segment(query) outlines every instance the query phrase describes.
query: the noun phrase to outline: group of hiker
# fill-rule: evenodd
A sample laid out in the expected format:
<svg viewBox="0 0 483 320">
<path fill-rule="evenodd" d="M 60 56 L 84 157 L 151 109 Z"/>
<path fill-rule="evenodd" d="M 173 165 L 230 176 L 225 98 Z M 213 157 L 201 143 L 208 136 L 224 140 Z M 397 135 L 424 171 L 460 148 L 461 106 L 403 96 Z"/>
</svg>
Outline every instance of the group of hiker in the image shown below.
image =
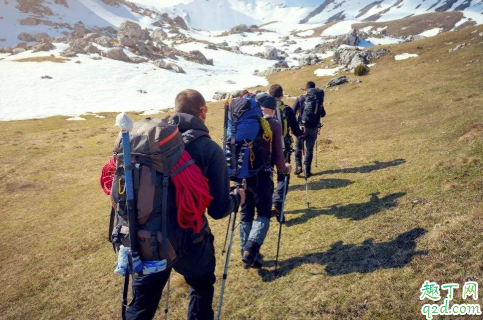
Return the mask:
<svg viewBox="0 0 483 320">
<path fill-rule="evenodd" d="M 272 85 L 268 93 L 253 94 L 245 91 L 242 96 L 225 103 L 225 121 L 222 147 L 212 140 L 205 124 L 208 112 L 205 100 L 198 91 L 189 89 L 178 93 L 175 102 L 175 115 L 165 119 L 145 119 L 134 123 L 124 114 L 116 120 L 122 130 L 115 144 L 113 156 L 103 169 L 101 184 L 105 193 L 111 196 L 112 205 L 109 238 L 118 256 L 115 272 L 124 276 L 122 319 L 153 319 L 159 304 L 164 287 L 168 289 L 165 312 L 167 318 L 170 274 L 173 269 L 184 277 L 190 288 L 189 320 L 214 320 L 213 302 L 215 278 L 215 254 L 214 239 L 204 212 L 216 220 L 230 216 L 228 226 L 232 231 L 226 259 L 217 317 L 219 320 L 237 212 L 241 207 L 239 229 L 242 260 L 246 268 L 263 268 L 261 249 L 269 230 L 271 218 L 275 216 L 281 227 L 284 222 L 283 209 L 292 170 L 291 157 L 295 137 L 295 174 L 304 174 L 306 180 L 312 175 L 311 164 L 321 118 L 325 116 L 323 90 L 317 89 L 314 82 L 308 82 L 293 107 L 285 105 L 283 87 L 277 84 Z M 132 279 L 132 301 L 127 303 L 129 280 Z M 236 185 L 230 189 L 230 180 Z M 274 183 L 274 166 L 277 177 Z"/>
</svg>

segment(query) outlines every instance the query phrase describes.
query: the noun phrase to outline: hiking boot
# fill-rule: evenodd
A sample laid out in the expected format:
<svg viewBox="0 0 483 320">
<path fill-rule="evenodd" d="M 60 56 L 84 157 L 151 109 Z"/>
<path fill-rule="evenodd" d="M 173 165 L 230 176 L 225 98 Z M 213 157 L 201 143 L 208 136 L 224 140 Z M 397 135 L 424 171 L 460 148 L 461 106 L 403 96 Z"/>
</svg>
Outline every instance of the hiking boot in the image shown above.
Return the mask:
<svg viewBox="0 0 483 320">
<path fill-rule="evenodd" d="M 311 177 L 312 176 L 314 175 L 312 173 L 310 167 L 305 167 L 305 176 L 307 179 Z"/>
<path fill-rule="evenodd" d="M 243 250 L 242 260 L 245 265 L 245 268 L 249 268 L 253 265 L 255 258 L 255 256 L 249 251 L 245 250 L 244 252 Z"/>
<path fill-rule="evenodd" d="M 301 166 L 297 166 L 295 172 L 296 175 L 300 175 L 302 172 L 302 167 Z"/>
<path fill-rule="evenodd" d="M 280 212 L 276 207 L 272 207 L 271 212 L 272 212 L 272 216 L 276 217 L 277 220 L 280 224 Z M 282 224 L 285 223 L 285 215 L 283 218 Z"/>
<path fill-rule="evenodd" d="M 264 258 L 262 254 L 260 253 L 259 253 L 255 255 L 255 257 L 254 261 L 252 265 L 252 268 L 258 269 L 262 269 L 263 265 Z"/>
</svg>

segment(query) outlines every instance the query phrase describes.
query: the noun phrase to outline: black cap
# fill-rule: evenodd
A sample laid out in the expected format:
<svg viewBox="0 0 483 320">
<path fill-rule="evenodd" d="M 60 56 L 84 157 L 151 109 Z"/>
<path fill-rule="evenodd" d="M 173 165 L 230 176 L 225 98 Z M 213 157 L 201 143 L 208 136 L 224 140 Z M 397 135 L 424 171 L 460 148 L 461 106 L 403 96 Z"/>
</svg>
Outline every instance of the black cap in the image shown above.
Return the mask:
<svg viewBox="0 0 483 320">
<path fill-rule="evenodd" d="M 274 97 L 267 93 L 261 93 L 256 96 L 256 100 L 258 101 L 261 106 L 261 107 L 269 109 L 274 110 L 276 109 L 277 103 L 276 99 Z"/>
</svg>

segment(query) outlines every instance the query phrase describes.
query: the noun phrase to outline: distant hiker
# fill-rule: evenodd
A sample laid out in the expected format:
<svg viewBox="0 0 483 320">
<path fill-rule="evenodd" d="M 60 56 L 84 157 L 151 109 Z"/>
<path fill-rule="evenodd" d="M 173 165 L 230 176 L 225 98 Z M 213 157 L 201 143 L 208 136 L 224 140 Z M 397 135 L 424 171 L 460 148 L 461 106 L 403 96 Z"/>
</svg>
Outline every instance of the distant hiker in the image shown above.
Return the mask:
<svg viewBox="0 0 483 320">
<path fill-rule="evenodd" d="M 273 177 L 272 166 L 275 165 L 279 173 L 290 174 L 291 170 L 291 165 L 285 162 L 282 145 L 282 127 L 275 117 L 277 105 L 277 100 L 265 92 L 256 96 L 256 99 L 260 105 L 263 113 L 264 122 L 270 128 L 263 128 L 271 132 L 271 141 L 267 147 L 268 149 L 270 162 L 267 167 L 258 171 L 253 177 L 247 177 L 246 200 L 241 209 L 240 236 L 240 241 L 242 252 L 242 260 L 247 267 L 261 268 L 263 260 L 260 251 L 270 226 L 271 210 L 273 190 Z M 254 103 L 253 98 L 247 97 L 243 97 L 239 99 L 247 99 Z M 255 220 L 255 209 L 257 213 L 257 217 Z"/>
<path fill-rule="evenodd" d="M 138 184 L 137 204 L 138 210 L 138 228 L 143 230 L 147 238 L 141 238 L 141 230 L 138 234 L 142 261 L 167 259 L 167 270 L 150 274 L 133 275 L 133 301 L 127 306 L 126 319 L 152 319 L 155 315 L 164 288 L 169 278 L 172 269 L 183 275 L 190 288 L 190 300 L 188 314 L 188 320 L 211 320 L 215 317 L 212 306 L 215 278 L 215 256 L 213 244 L 214 238 L 210 231 L 207 219 L 204 213 L 207 204 L 208 214 L 215 219 L 224 218 L 244 203 L 244 190 L 235 191 L 230 194 L 230 183 L 223 150 L 209 137 L 209 131 L 204 123 L 207 113 L 206 101 L 201 94 L 194 90 L 184 90 L 177 95 L 175 103 L 176 114 L 167 120 L 156 120 L 148 119 L 140 123 L 141 128 L 149 127 L 151 121 L 160 122 L 161 126 L 155 127 L 157 131 L 150 131 L 153 136 L 134 136 L 133 140 L 141 139 L 140 147 L 147 145 L 152 148 L 150 144 L 142 143 L 142 139 L 154 139 L 156 145 L 166 145 L 166 154 L 176 153 L 184 147 L 184 152 L 180 159 L 186 158 L 174 166 L 170 173 L 170 180 L 164 180 L 162 173 L 160 181 L 158 170 L 146 169 L 141 163 L 141 171 L 134 175 L 134 185 Z M 163 222 L 165 215 L 161 213 L 164 193 L 158 193 L 158 186 L 162 187 L 169 184 L 167 195 L 167 221 Z M 151 206 L 147 216 L 141 224 L 139 206 Z M 210 192 L 205 198 L 197 198 L 185 199 L 187 190 L 192 194 Z M 117 189 L 121 190 L 122 182 L 114 179 L 113 194 L 118 194 Z M 162 166 L 169 166 L 169 158 L 164 158 L 161 152 Z M 154 256 L 149 259 L 143 259 L 143 254 Z M 169 128 L 171 133 L 167 134 L 164 128 Z M 154 203 L 146 200 L 154 197 Z M 167 238 L 162 235 L 166 230 Z M 166 245 L 167 251 L 161 251 Z M 121 233 L 118 237 L 126 237 Z M 167 239 L 165 243 L 159 239 Z M 155 136 L 159 131 L 161 136 Z M 146 188 L 149 184 L 154 187 Z M 196 202 L 203 199 L 203 203 Z"/>
<path fill-rule="evenodd" d="M 305 94 L 298 97 L 293 106 L 294 113 L 298 115 L 298 120 L 302 130 L 304 131 L 303 137 L 298 138 L 297 140 L 295 156 L 296 166 L 295 174 L 300 174 L 304 170 L 307 178 L 312 176 L 311 167 L 313 156 L 313 151 L 317 138 L 318 132 L 321 127 L 321 118 L 325 117 L 326 113 L 324 107 L 324 91 L 320 89 L 317 89 L 315 83 L 309 80 L 304 88 Z M 302 169 L 302 155 L 305 143 L 306 153 L 303 162 L 304 166 Z"/>
<path fill-rule="evenodd" d="M 269 94 L 277 100 L 276 118 L 281 123 L 284 149 L 283 152 L 286 162 L 290 163 L 291 154 L 292 152 L 293 140 L 291 136 L 291 133 L 297 137 L 302 136 L 303 132 L 300 128 L 294 112 L 292 108 L 284 104 L 282 100 L 284 96 L 283 89 L 279 84 L 273 84 L 269 90 Z M 272 201 L 272 213 L 276 216 L 278 221 L 280 221 L 280 214 L 282 207 L 284 184 L 286 174 L 277 171 L 277 183 Z M 288 191 L 288 185 L 290 182 L 290 174 L 287 179 L 287 187 L 284 189 Z"/>
</svg>

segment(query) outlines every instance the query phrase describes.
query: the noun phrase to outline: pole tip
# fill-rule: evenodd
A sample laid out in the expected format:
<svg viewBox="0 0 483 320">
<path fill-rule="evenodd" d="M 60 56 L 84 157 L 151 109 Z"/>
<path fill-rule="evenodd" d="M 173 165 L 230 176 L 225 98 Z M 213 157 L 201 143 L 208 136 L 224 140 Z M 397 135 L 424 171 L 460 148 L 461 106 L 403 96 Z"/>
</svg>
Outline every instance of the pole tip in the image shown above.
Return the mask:
<svg viewBox="0 0 483 320">
<path fill-rule="evenodd" d="M 131 131 L 133 127 L 133 122 L 131 118 L 124 112 L 121 112 L 116 118 L 116 126 L 118 126 L 120 127 L 122 131 Z"/>
</svg>

